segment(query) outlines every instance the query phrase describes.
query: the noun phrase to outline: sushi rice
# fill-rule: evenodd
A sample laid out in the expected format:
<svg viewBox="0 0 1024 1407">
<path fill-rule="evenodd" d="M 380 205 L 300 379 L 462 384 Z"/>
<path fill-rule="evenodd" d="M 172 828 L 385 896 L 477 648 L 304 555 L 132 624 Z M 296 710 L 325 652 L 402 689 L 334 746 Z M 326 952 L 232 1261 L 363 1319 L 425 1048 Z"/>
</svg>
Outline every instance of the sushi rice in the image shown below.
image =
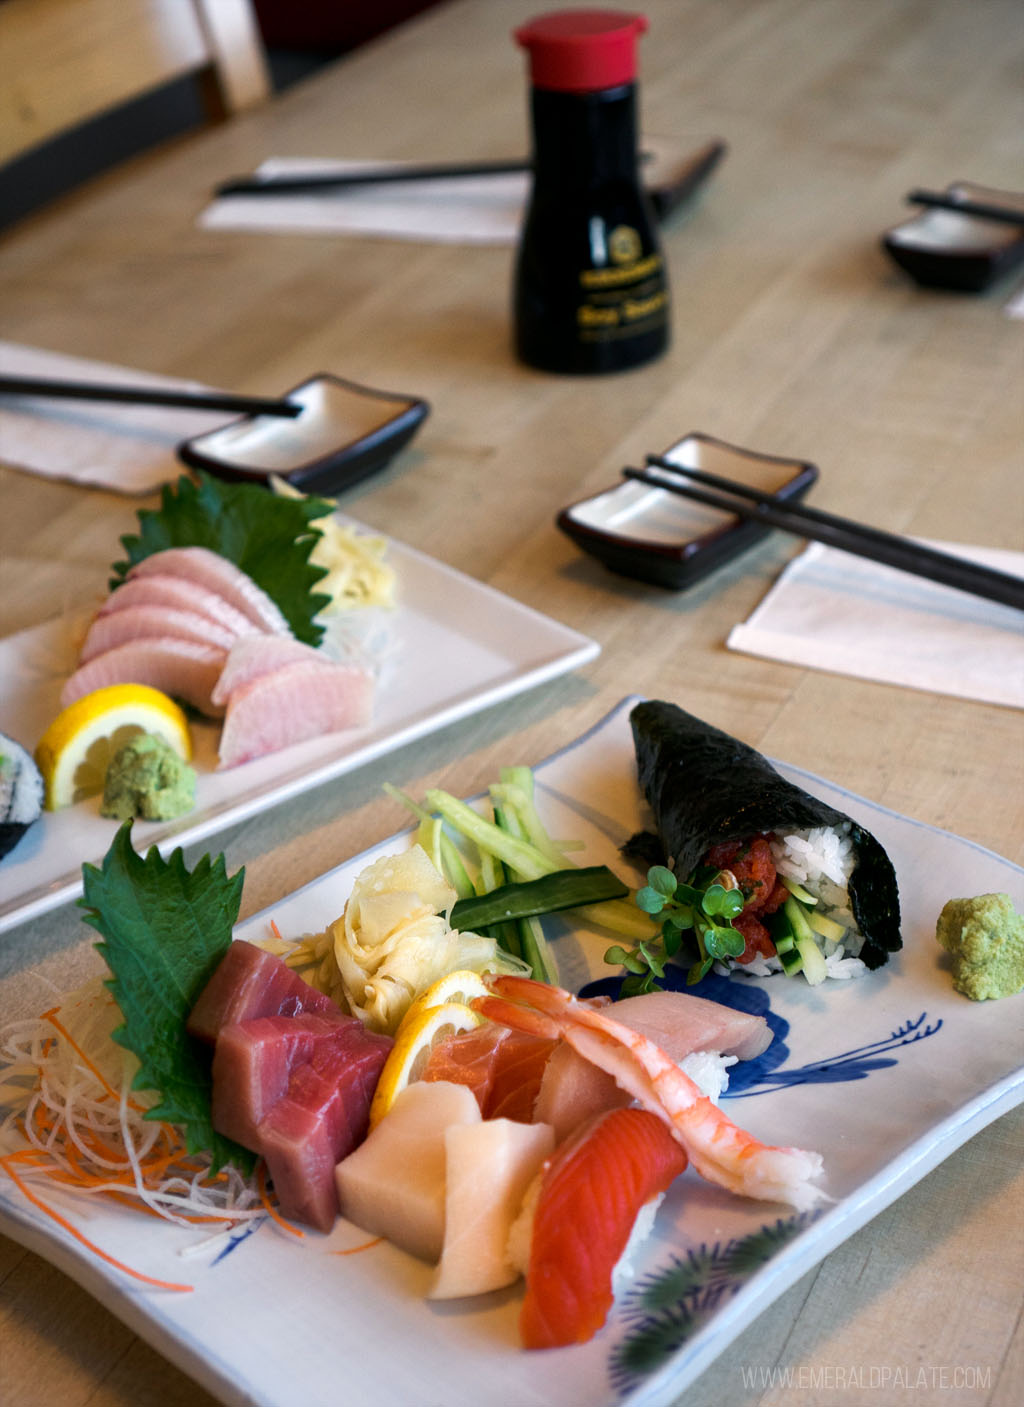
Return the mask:
<svg viewBox="0 0 1024 1407">
<path fill-rule="evenodd" d="M 817 912 L 846 929 L 842 940 L 827 939 L 816 933 L 815 940 L 825 960 L 827 978 L 846 979 L 858 977 L 868 970 L 859 955 L 863 942 L 850 906 L 848 884 L 856 858 L 850 835 L 850 823 L 846 822 L 838 827 L 819 827 L 771 836 L 770 846 L 777 873 L 798 883 L 818 899 Z M 741 964 L 716 964 L 716 971 L 723 974 L 737 970 L 751 976 L 766 976 L 782 970 L 781 961 L 775 955 Z"/>
<path fill-rule="evenodd" d="M 0 859 L 18 844 L 25 832 L 42 814 L 44 790 L 42 777 L 34 760 L 22 745 L 6 735 L 0 733 Z"/>
</svg>

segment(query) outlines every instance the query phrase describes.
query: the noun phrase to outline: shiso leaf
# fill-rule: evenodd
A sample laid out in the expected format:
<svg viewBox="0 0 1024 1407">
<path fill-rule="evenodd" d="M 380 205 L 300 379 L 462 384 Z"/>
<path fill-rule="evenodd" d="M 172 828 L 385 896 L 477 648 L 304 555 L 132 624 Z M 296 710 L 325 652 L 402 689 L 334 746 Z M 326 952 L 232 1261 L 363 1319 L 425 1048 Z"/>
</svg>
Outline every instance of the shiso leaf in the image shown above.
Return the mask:
<svg viewBox="0 0 1024 1407">
<path fill-rule="evenodd" d="M 211 1118 L 212 1079 L 208 1052 L 185 1029 L 188 1014 L 229 946 L 240 903 L 245 870 L 227 877 L 224 857 L 203 856 L 191 872 L 186 869 L 180 847 L 165 861 L 154 845 L 143 858 L 132 848 L 130 820 L 119 828 L 101 866 L 83 865 L 85 919 L 104 939 L 96 945 L 113 975 L 107 983 L 125 1021 L 114 1033 L 114 1040 L 134 1053 L 141 1064 L 132 1088 L 158 1092 L 160 1101 L 145 1117 L 182 1126 L 189 1153 L 211 1153 L 215 1168 L 231 1161 L 244 1170 L 252 1166 L 252 1154 L 214 1131 Z"/>
<path fill-rule="evenodd" d="M 120 538 L 129 560 L 114 564 L 111 590 L 121 584 L 131 567 L 155 553 L 174 547 L 204 547 L 226 557 L 250 576 L 279 606 L 297 639 L 314 646 L 320 644 L 324 628 L 315 618 L 329 603 L 330 597 L 313 590 L 328 571 L 309 562 L 310 554 L 321 534 L 312 521 L 333 512 L 333 503 L 316 497 L 292 498 L 277 496 L 256 484 L 223 482 L 198 470 L 195 482 L 183 474 L 176 484 L 163 486 L 160 510 L 143 509 L 138 512 L 139 533 Z"/>
</svg>

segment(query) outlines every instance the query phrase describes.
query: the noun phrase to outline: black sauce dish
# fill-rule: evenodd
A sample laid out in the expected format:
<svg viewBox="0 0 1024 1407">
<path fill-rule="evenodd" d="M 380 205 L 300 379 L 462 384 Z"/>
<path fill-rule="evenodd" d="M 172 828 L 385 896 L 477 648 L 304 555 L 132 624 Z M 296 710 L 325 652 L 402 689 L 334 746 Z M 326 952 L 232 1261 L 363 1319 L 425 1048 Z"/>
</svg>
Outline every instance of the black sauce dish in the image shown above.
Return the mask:
<svg viewBox="0 0 1024 1407">
<path fill-rule="evenodd" d="M 285 399 L 302 405 L 301 413 L 294 418 L 250 414 L 183 442 L 176 451 L 186 464 L 225 479 L 265 482 L 274 474 L 304 492 L 334 495 L 383 468 L 409 442 L 429 413 L 429 404 L 418 397 L 375 389 L 323 372 L 288 392 Z"/>
<path fill-rule="evenodd" d="M 881 246 L 894 261 L 921 286 L 980 293 L 1024 264 L 1024 226 L 946 208 L 927 208 L 884 233 Z M 1024 212 L 1024 195 L 962 181 L 948 186 L 944 193 L 951 201 L 969 201 Z"/>
<path fill-rule="evenodd" d="M 771 529 L 630 478 L 621 483 L 565 508 L 556 517 L 556 526 L 584 551 L 598 560 L 611 572 L 671 590 L 689 589 L 760 542 Z M 763 454 L 693 431 L 664 452 L 664 459 L 742 482 L 785 501 L 802 498 L 818 478 L 818 468 L 810 462 Z"/>
</svg>

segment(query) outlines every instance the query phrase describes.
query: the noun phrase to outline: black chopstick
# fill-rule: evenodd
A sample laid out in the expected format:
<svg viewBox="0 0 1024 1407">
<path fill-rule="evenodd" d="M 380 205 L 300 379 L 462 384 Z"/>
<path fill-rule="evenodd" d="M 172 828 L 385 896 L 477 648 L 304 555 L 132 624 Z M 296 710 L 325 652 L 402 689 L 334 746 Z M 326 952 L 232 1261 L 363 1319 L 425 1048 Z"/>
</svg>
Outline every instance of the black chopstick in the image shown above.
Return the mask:
<svg viewBox="0 0 1024 1407">
<path fill-rule="evenodd" d="M 1024 227 L 1024 209 L 960 197 L 947 193 L 922 190 L 913 190 L 905 197 L 909 203 L 927 207 L 948 210 L 963 214 L 1002 222 Z"/>
<path fill-rule="evenodd" d="M 624 468 L 624 476 L 728 512 L 877 562 L 1024 611 L 1024 579 L 973 563 L 877 528 L 855 522 L 792 500 L 785 500 L 731 480 L 653 455 L 647 457 L 645 469 Z"/>
<path fill-rule="evenodd" d="M 292 418 L 299 417 L 303 408 L 301 404 L 285 399 L 238 395 L 219 391 L 199 392 L 141 387 L 11 376 L 0 376 L 0 394 L 5 394 L 127 403 Z"/>
<path fill-rule="evenodd" d="M 465 163 L 369 167 L 334 173 L 318 173 L 299 176 L 264 177 L 250 176 L 231 179 L 214 188 L 217 196 L 240 194 L 268 195 L 310 192 L 374 184 L 499 175 L 528 172 L 532 165 L 522 158 L 469 164 Z"/>
</svg>

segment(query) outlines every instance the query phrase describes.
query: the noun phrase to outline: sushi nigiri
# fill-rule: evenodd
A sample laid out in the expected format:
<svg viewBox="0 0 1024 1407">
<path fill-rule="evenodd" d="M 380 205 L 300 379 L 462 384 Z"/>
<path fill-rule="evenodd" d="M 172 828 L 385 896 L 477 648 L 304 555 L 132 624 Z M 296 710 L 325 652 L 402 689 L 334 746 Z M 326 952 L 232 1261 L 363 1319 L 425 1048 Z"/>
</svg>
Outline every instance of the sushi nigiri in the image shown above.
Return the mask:
<svg viewBox="0 0 1024 1407">
<path fill-rule="evenodd" d="M 33 758 L 19 743 L 6 735 L 0 734 L 0 859 L 16 846 L 26 831 L 42 814 L 44 790 L 42 776 Z"/>
<path fill-rule="evenodd" d="M 640 1108 L 622 1108 L 608 1111 L 587 1122 L 555 1150 L 536 1181 L 510 1237 L 510 1255 L 526 1272 L 526 1292 L 520 1316 L 521 1339 L 526 1348 L 558 1347 L 588 1341 L 603 1326 L 614 1299 L 614 1273 L 632 1239 L 642 1211 L 659 1200 L 688 1163 L 685 1152 L 660 1117 Z"/>
</svg>

